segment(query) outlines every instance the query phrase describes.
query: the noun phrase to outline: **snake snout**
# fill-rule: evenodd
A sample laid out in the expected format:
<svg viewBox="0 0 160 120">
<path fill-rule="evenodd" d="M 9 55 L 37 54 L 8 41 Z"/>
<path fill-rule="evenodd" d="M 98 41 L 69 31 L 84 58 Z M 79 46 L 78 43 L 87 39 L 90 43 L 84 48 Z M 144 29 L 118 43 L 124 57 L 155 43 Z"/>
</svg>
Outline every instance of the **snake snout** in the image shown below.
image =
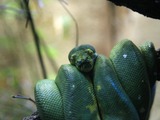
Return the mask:
<svg viewBox="0 0 160 120">
<path fill-rule="evenodd" d="M 92 61 L 91 61 L 88 59 L 83 60 L 85 59 L 78 61 L 76 62 L 76 66 L 80 71 L 84 72 L 88 72 L 92 70 L 93 66 Z"/>
</svg>

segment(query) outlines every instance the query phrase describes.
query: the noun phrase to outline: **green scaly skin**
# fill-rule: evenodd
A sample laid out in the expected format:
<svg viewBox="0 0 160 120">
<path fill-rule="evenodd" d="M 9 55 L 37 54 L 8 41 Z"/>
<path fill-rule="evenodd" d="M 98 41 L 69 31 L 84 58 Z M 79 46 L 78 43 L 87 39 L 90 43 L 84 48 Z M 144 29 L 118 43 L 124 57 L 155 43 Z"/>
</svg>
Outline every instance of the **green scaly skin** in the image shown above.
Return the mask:
<svg viewBox="0 0 160 120">
<path fill-rule="evenodd" d="M 96 93 L 96 96 L 98 100 L 99 108 L 101 112 L 102 119 L 105 120 L 139 120 L 139 117 L 135 108 L 135 107 L 119 81 L 118 77 L 112 64 L 110 59 L 108 59 L 102 55 L 99 55 L 96 61 L 94 69 L 94 89 Z"/>
<path fill-rule="evenodd" d="M 75 48 L 71 50 L 68 57 L 71 64 L 63 65 L 60 67 L 59 71 L 55 80 L 44 80 L 40 81 L 36 84 L 35 91 L 35 97 L 38 111 L 42 120 L 148 120 L 149 113 L 150 111 L 154 96 L 155 77 L 154 76 L 156 60 L 156 53 L 153 44 L 149 42 L 142 46 L 138 49 L 130 40 L 124 40 L 117 44 L 112 50 L 109 58 L 107 58 L 102 55 L 98 55 L 93 47 L 89 45 L 82 45 Z"/>
<path fill-rule="evenodd" d="M 58 74 L 55 80 L 55 82 L 59 88 L 63 101 L 63 108 L 64 112 L 65 120 L 89 120 L 87 119 L 95 120 L 99 120 L 98 108 L 97 105 L 93 88 L 91 81 L 83 74 L 77 70 L 77 68 L 71 65 L 62 65 L 59 70 Z"/>
<path fill-rule="evenodd" d="M 64 120 L 64 115 L 62 102 L 62 98 L 60 94 L 60 92 L 54 80 L 40 80 L 42 81 L 38 81 L 35 88 L 35 98 L 38 111 L 40 115 L 40 118 L 43 120 Z"/>
</svg>

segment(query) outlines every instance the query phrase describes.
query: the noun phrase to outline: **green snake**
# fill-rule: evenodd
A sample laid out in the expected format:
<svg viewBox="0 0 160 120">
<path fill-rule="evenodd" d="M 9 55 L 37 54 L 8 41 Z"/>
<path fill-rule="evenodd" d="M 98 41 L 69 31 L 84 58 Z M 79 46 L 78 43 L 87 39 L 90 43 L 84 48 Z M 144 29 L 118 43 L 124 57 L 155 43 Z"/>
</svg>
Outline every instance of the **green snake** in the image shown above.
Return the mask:
<svg viewBox="0 0 160 120">
<path fill-rule="evenodd" d="M 35 87 L 35 97 L 37 109 L 39 113 L 42 120 L 148 120 L 150 110 L 153 102 L 156 78 L 155 79 L 156 65 L 156 52 L 153 43 L 148 42 L 138 48 L 134 43 L 129 40 L 123 40 L 116 45 L 112 50 L 108 59 L 104 56 L 96 53 L 95 49 L 90 45 L 81 45 L 72 49 L 69 54 L 68 57 L 71 64 L 65 64 L 60 67 L 57 75 L 55 80 L 42 80 L 38 81 Z"/>
</svg>

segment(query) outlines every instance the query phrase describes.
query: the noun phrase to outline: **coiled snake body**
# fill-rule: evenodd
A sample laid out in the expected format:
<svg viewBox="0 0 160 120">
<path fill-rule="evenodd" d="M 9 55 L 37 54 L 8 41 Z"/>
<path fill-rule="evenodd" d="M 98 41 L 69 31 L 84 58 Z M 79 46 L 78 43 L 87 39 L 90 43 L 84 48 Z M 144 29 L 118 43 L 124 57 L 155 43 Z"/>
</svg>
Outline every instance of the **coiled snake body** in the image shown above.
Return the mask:
<svg viewBox="0 0 160 120">
<path fill-rule="evenodd" d="M 35 96 L 37 108 L 39 113 L 42 120 L 147 120 L 149 115 L 150 109 L 151 108 L 154 96 L 154 88 L 156 79 L 154 75 L 156 71 L 156 52 L 153 44 L 149 42 L 138 48 L 129 40 L 123 40 L 115 46 L 111 52 L 109 59 L 102 55 L 98 55 L 93 47 L 89 45 L 82 45 L 72 49 L 69 55 L 69 60 L 71 64 L 62 65 L 59 70 L 59 71 L 55 80 L 42 80 L 37 82 L 35 89 Z"/>
</svg>

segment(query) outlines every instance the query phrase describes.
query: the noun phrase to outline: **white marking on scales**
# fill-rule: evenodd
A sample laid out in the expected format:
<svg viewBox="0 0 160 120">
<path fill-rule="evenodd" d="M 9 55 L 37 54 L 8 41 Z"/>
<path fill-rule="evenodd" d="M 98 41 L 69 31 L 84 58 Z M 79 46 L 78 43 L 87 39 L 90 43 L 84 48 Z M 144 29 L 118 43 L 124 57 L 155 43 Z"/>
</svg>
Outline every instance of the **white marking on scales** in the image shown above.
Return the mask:
<svg viewBox="0 0 160 120">
<path fill-rule="evenodd" d="M 123 58 L 127 58 L 127 54 L 123 54 Z"/>
</svg>

